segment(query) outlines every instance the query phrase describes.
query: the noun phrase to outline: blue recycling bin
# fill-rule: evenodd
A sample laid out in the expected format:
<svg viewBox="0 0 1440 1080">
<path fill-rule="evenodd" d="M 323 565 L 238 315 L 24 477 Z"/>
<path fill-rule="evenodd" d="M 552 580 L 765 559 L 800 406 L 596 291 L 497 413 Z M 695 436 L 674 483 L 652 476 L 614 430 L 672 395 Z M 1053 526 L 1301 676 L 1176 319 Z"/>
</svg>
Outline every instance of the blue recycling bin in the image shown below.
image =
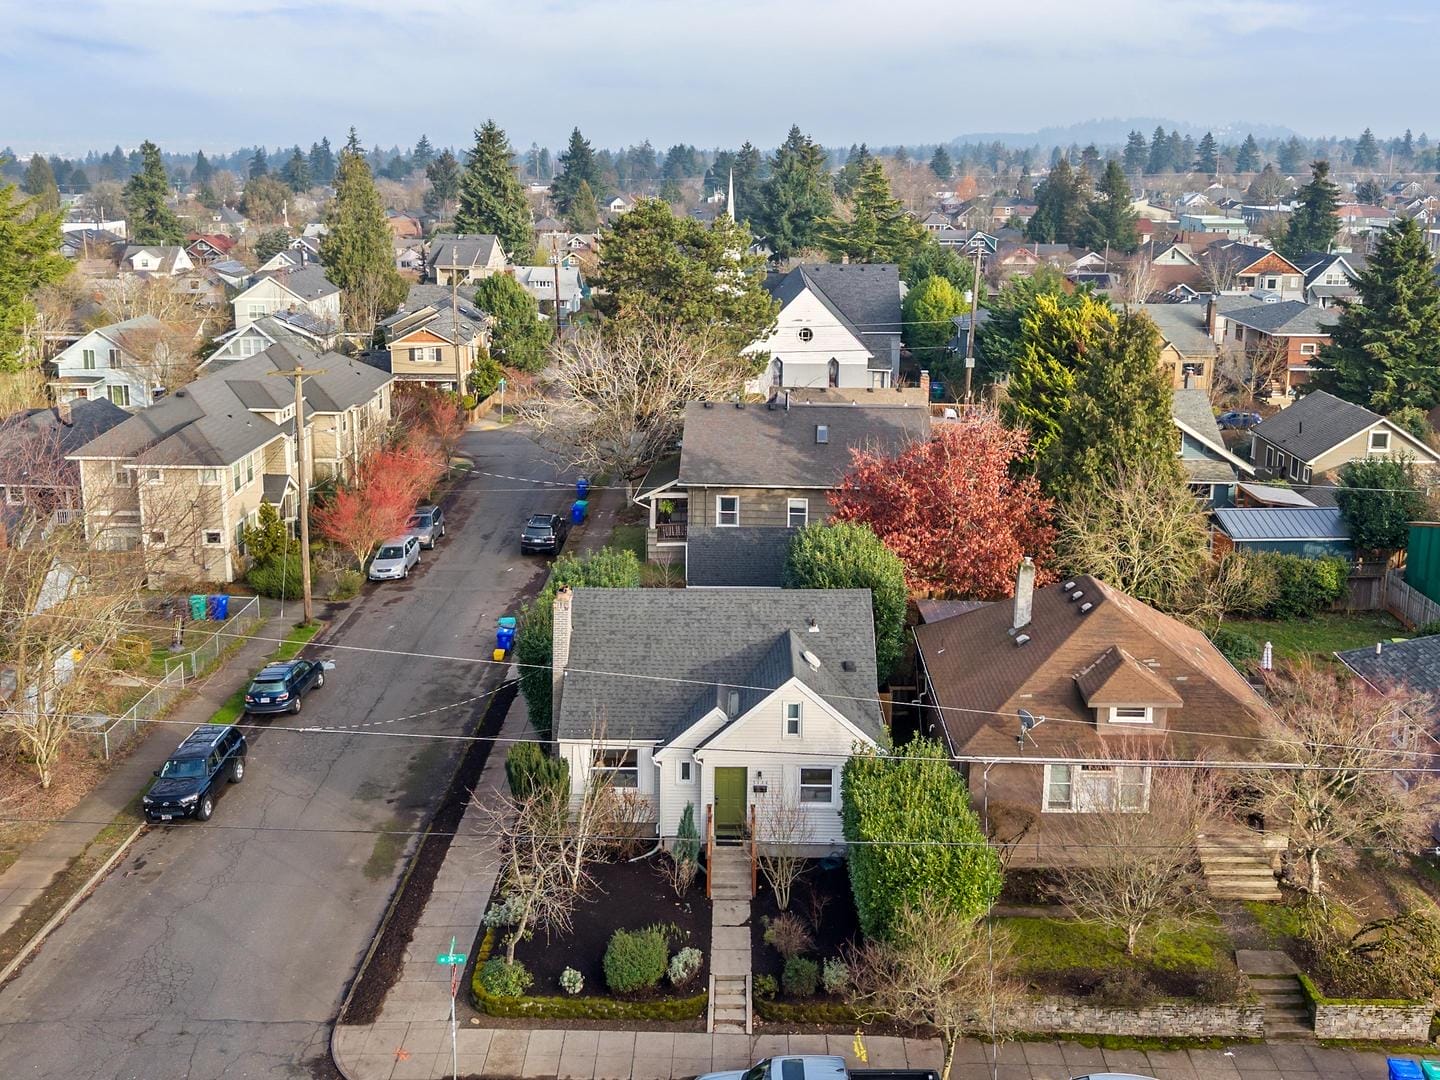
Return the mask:
<svg viewBox="0 0 1440 1080">
<path fill-rule="evenodd" d="M 1412 1059 L 1391 1057 L 1387 1059 L 1389 1080 L 1424 1080 L 1424 1075 L 1419 1064 Z"/>
<path fill-rule="evenodd" d="M 576 489 L 577 499 L 582 500 L 587 500 L 588 492 L 590 485 L 588 479 L 582 477 L 576 481 Z"/>
<path fill-rule="evenodd" d="M 509 652 L 514 643 L 516 631 L 512 628 L 504 627 L 498 627 L 496 634 L 496 647 L 502 651 Z"/>
<path fill-rule="evenodd" d="M 197 621 L 204 621 L 207 617 L 207 607 L 206 596 L 202 594 L 192 594 L 189 598 L 190 619 Z"/>
<path fill-rule="evenodd" d="M 588 509 L 588 500 L 581 499 L 576 501 L 572 504 L 571 515 L 572 524 L 580 524 L 584 522 Z"/>
<path fill-rule="evenodd" d="M 210 620 L 223 621 L 228 618 L 228 606 L 229 598 L 228 594 L 213 594 L 208 597 L 208 613 Z"/>
</svg>

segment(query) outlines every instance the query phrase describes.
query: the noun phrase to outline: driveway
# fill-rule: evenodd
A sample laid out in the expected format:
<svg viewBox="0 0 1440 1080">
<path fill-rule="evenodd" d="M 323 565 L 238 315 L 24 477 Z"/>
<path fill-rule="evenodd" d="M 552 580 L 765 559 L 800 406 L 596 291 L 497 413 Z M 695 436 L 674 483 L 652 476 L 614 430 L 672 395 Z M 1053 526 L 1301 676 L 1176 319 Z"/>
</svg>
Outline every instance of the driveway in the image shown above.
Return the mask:
<svg viewBox="0 0 1440 1080">
<path fill-rule="evenodd" d="M 310 650 L 336 662 L 325 687 L 305 699 L 305 711 L 254 731 L 246 779 L 220 799 L 210 823 L 150 829 L 18 977 L 0 991 L 0 1076 L 94 1080 L 119 1078 L 326 1077 L 333 1075 L 327 1045 L 329 1027 L 385 907 L 408 838 L 376 834 L 380 830 L 412 830 L 443 792 L 463 743 L 402 737 L 407 734 L 456 734 L 473 728 L 504 671 L 492 665 L 412 656 L 489 657 L 496 616 L 514 611 L 521 595 L 538 587 L 544 563 L 518 555 L 518 529 L 526 513 L 567 507 L 565 490 L 533 489 L 488 475 L 546 478 L 556 475 L 523 433 L 507 430 L 470 433 L 461 445 L 478 470 L 448 503 L 449 534 L 406 581 L 370 586 L 340 614 L 327 639 L 341 648 Z M 299 726 L 356 729 L 338 734 L 285 731 Z"/>
</svg>

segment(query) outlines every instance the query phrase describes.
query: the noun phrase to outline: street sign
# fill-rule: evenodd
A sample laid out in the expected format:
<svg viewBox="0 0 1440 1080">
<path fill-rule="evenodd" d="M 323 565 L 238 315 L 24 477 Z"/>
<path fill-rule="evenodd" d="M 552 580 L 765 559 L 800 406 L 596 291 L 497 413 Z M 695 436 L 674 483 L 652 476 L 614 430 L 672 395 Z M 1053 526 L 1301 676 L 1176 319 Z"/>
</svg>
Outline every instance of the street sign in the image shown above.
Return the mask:
<svg viewBox="0 0 1440 1080">
<path fill-rule="evenodd" d="M 498 381 L 498 389 L 503 391 L 507 385 L 507 380 L 502 376 Z"/>
<path fill-rule="evenodd" d="M 467 954 L 463 953 L 452 953 L 440 953 L 436 958 L 437 964 L 444 965 L 453 965 L 457 966 L 464 965 L 467 959 Z"/>
</svg>

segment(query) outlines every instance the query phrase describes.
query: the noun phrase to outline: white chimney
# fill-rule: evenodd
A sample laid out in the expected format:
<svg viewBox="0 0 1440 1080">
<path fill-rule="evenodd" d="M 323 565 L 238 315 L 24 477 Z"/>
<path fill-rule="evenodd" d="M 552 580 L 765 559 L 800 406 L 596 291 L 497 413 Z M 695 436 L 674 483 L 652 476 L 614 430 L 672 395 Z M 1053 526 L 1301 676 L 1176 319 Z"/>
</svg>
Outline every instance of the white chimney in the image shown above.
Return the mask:
<svg viewBox="0 0 1440 1080">
<path fill-rule="evenodd" d="M 573 593 L 569 586 L 562 586 L 555 595 L 552 608 L 552 697 L 551 706 L 552 728 L 559 714 L 565 669 L 568 663 L 571 642 Z"/>
<path fill-rule="evenodd" d="M 1030 624 L 1032 620 L 1034 586 L 1036 571 L 1032 558 L 1025 555 L 1018 569 L 1014 599 L 1014 612 L 1012 629 L 1017 631 Z"/>
</svg>

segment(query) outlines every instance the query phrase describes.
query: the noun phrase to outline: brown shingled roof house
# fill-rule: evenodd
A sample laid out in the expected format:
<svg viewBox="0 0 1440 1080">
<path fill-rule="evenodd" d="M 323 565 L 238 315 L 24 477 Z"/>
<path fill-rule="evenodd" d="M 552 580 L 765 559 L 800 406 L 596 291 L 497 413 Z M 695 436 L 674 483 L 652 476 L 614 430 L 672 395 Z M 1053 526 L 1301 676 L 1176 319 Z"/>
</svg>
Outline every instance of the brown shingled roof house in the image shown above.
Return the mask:
<svg viewBox="0 0 1440 1080">
<path fill-rule="evenodd" d="M 933 729 L 957 756 L 1036 757 L 1047 762 L 993 764 L 985 781 L 982 765 L 964 765 L 977 806 L 986 795 L 995 839 L 1013 845 L 1012 866 L 1047 866 L 1083 858 L 1087 814 L 1110 809 L 1147 813 L 1151 770 L 1142 766 L 1116 766 L 1112 760 L 1232 760 L 1256 755 L 1268 710 L 1260 696 L 1200 632 L 1091 577 L 1083 575 L 1035 590 L 1033 566 L 1021 567 L 1015 601 L 990 604 L 916 628 L 924 703 L 934 708 Z"/>
</svg>

